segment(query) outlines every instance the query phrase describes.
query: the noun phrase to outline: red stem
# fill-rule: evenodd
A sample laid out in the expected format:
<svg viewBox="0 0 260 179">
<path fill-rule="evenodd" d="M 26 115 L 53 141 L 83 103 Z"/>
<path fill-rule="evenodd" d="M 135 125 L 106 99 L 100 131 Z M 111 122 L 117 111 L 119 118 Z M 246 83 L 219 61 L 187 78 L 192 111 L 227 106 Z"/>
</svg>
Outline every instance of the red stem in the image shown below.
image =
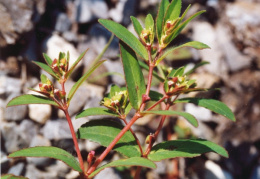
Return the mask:
<svg viewBox="0 0 260 179">
<path fill-rule="evenodd" d="M 104 159 L 107 155 L 113 148 L 120 139 L 130 128 L 135 122 L 135 121 L 141 117 L 140 113 L 136 113 L 132 119 L 130 121 L 120 132 L 110 144 L 105 150 L 99 157 L 95 162 L 89 169 L 87 172 L 87 175 L 90 175 L 96 168 L 100 163 L 100 162 L 104 160 Z"/>
<path fill-rule="evenodd" d="M 140 166 L 138 166 L 136 170 L 136 172 L 134 178 L 135 179 L 139 179 L 139 178 L 141 171 L 142 167 Z"/>
<path fill-rule="evenodd" d="M 129 129 L 134 137 L 139 147 L 139 149 L 141 153 L 142 156 L 143 154 L 143 152 L 141 144 L 139 140 L 134 132 L 131 128 L 130 126 L 130 129 Z M 124 119 L 126 118 L 121 118 L 125 124 L 126 126 L 128 124 L 126 120 Z"/>
<path fill-rule="evenodd" d="M 68 122 L 70 129 L 70 130 L 74 144 L 79 161 L 81 170 L 82 168 L 83 174 L 84 172 L 84 165 L 82 157 L 80 151 L 77 140 L 74 129 L 73 124 L 72 124 L 70 116 L 67 109 L 65 109 L 63 110 L 66 116 L 66 118 Z"/>
</svg>

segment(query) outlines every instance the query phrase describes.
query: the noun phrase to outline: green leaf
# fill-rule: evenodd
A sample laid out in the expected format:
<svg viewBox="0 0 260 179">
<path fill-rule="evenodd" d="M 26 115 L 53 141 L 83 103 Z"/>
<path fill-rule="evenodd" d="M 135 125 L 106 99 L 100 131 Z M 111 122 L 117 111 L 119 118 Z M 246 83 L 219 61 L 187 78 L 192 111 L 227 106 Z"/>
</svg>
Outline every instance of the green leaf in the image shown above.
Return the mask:
<svg viewBox="0 0 260 179">
<path fill-rule="evenodd" d="M 156 64 L 157 64 L 162 60 L 168 56 L 168 55 L 181 48 L 185 47 L 189 47 L 194 48 L 200 50 L 208 48 L 210 48 L 209 46 L 203 43 L 196 41 L 193 41 L 186 43 L 176 47 L 172 47 L 167 49 L 160 57 L 157 61 Z"/>
<path fill-rule="evenodd" d="M 34 61 L 32 62 L 44 70 L 55 78 L 58 79 L 58 77 L 55 73 L 52 69 L 50 69 L 52 68 L 47 65 L 43 63 Z"/>
<path fill-rule="evenodd" d="M 7 157 L 13 158 L 20 157 L 44 157 L 57 159 L 63 162 L 69 166 L 73 169 L 77 171 L 82 172 L 81 167 L 80 169 L 79 163 L 75 158 L 74 156 L 62 149 L 56 147 L 48 146 L 39 146 L 35 147 L 23 149 L 12 153 Z"/>
<path fill-rule="evenodd" d="M 83 111 L 76 115 L 76 119 L 88 116 L 104 115 L 105 115 L 117 117 L 119 117 L 119 115 L 105 108 L 97 107 L 93 108 L 89 108 Z"/>
<path fill-rule="evenodd" d="M 139 157 L 132 157 L 132 158 L 117 160 L 107 164 L 100 167 L 88 176 L 91 178 L 98 174 L 101 171 L 106 168 L 111 167 L 128 166 L 138 166 L 150 168 L 156 169 L 156 165 L 151 161 L 145 158 Z"/>
<path fill-rule="evenodd" d="M 77 65 L 83 58 L 88 50 L 88 49 L 84 51 L 73 64 L 68 71 L 65 76 L 66 79 L 68 79 L 68 78 L 72 73 L 74 69 L 75 69 Z"/>
<path fill-rule="evenodd" d="M 40 78 L 42 83 L 45 84 L 48 82 L 48 79 L 46 75 L 42 74 L 41 74 Z"/>
<path fill-rule="evenodd" d="M 159 41 L 160 44 L 162 32 L 164 19 L 165 13 L 169 4 L 169 1 L 167 0 L 162 0 L 160 4 L 156 20 L 157 37 Z"/>
<path fill-rule="evenodd" d="M 43 56 L 45 60 L 49 67 L 50 66 L 51 66 L 53 61 L 52 60 L 47 54 L 43 53 Z"/>
<path fill-rule="evenodd" d="M 178 26 L 175 32 L 176 33 L 173 33 L 169 39 L 170 39 L 169 42 L 170 42 L 176 37 L 180 34 L 180 33 L 186 26 L 189 22 L 199 15 L 207 11 L 203 10 L 201 11 L 200 11 L 196 13 L 190 17 Z M 181 18 L 182 19 L 184 16 L 181 17 Z M 184 15 L 186 12 L 185 10 L 185 12 Z"/>
<path fill-rule="evenodd" d="M 150 97 L 152 101 L 159 101 L 162 97 L 163 99 L 163 94 L 160 93 L 156 91 L 150 90 L 149 97 Z"/>
<path fill-rule="evenodd" d="M 142 32 L 143 28 L 139 21 L 138 22 L 138 18 L 137 20 L 134 16 L 132 16 L 130 17 L 133 24 L 135 30 L 138 36 L 140 36 L 141 32 Z"/>
<path fill-rule="evenodd" d="M 118 87 L 118 86 L 113 84 L 112 86 L 111 84 L 111 87 L 109 95 L 111 97 L 115 96 L 116 94 L 117 93 L 121 91 L 120 87 Z"/>
<path fill-rule="evenodd" d="M 151 14 L 148 14 L 145 19 L 145 29 L 149 30 L 150 28 L 153 33 L 154 29 L 154 22 L 153 18 Z"/>
<path fill-rule="evenodd" d="M 7 107 L 15 106 L 19 105 L 36 104 L 47 104 L 51 105 L 56 106 L 58 107 L 59 105 L 57 103 L 50 99 L 42 96 L 37 95 L 25 94 L 27 95 L 22 95 L 14 98 L 10 101 L 8 102 Z"/>
<path fill-rule="evenodd" d="M 129 95 L 129 99 L 131 104 L 134 109 L 138 110 L 142 102 L 142 95 L 145 94 L 146 90 L 145 81 L 141 70 L 138 61 L 134 52 L 125 44 L 121 41 L 120 42 L 120 48 L 122 61 L 124 70 L 127 87 L 127 88 Z"/>
<path fill-rule="evenodd" d="M 77 90 L 88 77 L 93 73 L 95 69 L 99 67 L 101 64 L 105 62 L 105 60 L 101 61 L 100 61 L 93 66 L 78 80 L 73 86 L 70 91 L 68 95 L 68 104 L 72 98 Z"/>
<path fill-rule="evenodd" d="M 201 62 L 195 65 L 192 69 L 185 73 L 185 75 L 189 75 L 193 72 L 198 68 L 201 66 L 208 64 L 210 63 L 206 61 L 201 61 Z"/>
<path fill-rule="evenodd" d="M 235 117 L 233 113 L 228 106 L 221 102 L 217 100 L 212 99 L 194 98 L 183 98 L 175 101 L 175 103 L 192 103 L 199 106 L 204 107 L 214 112 L 224 116 L 233 121 L 236 121 Z"/>
<path fill-rule="evenodd" d="M 149 155 L 148 154 L 148 159 L 152 160 L 153 161 L 160 161 L 166 159 L 180 157 L 186 157 L 188 158 L 200 156 L 201 154 L 209 152 L 214 152 L 224 157 L 228 157 L 228 154 L 226 150 L 222 147 L 212 142 L 206 140 L 200 139 L 184 139 L 180 140 L 168 141 L 157 144 L 153 147 Z"/>
<path fill-rule="evenodd" d="M 151 114 L 164 115 L 170 116 L 174 116 L 177 115 L 182 116 L 187 119 L 187 121 L 195 127 L 198 127 L 198 122 L 194 116 L 188 113 L 184 112 L 176 111 L 165 110 L 163 111 L 145 111 L 141 113 Z"/>
<path fill-rule="evenodd" d="M 80 127 L 77 133 L 78 138 L 83 139 L 88 139 L 94 142 L 96 142 L 102 145 L 107 147 L 114 139 L 123 128 L 124 127 L 120 124 L 114 121 L 106 119 L 102 119 L 104 120 L 93 120 L 86 123 Z M 130 131 L 127 131 L 123 136 L 118 142 L 113 149 L 119 152 L 128 157 L 137 157 L 141 156 L 141 154 L 138 146 L 135 140 L 135 139 Z"/>
<path fill-rule="evenodd" d="M 143 62 L 144 61 L 139 60 L 138 62 L 141 67 L 146 70 L 149 71 L 149 69 L 148 65 Z M 159 80 L 159 81 L 163 82 L 165 80 L 163 78 L 158 75 L 154 70 L 153 72 L 153 76 Z"/>
<path fill-rule="evenodd" d="M 26 177 L 20 176 L 16 176 L 12 174 L 7 174 L 0 176 L 1 179 L 29 179 Z"/>
<path fill-rule="evenodd" d="M 146 60 L 148 60 L 148 53 L 146 49 L 138 39 L 130 32 L 124 27 L 121 25 L 117 23 L 110 20 L 102 19 L 98 19 L 99 23 L 103 25 L 106 28 L 113 33 L 121 40 L 125 43 L 131 48 L 141 57 Z"/>
<path fill-rule="evenodd" d="M 169 20 L 174 20 L 178 18 L 180 14 L 181 10 L 181 0 L 172 0 L 172 1 L 168 7 L 164 18 L 164 23 L 165 23 Z"/>
<path fill-rule="evenodd" d="M 125 109 L 125 115 L 127 115 L 130 111 L 132 108 L 131 103 L 128 103 L 127 107 Z"/>
</svg>

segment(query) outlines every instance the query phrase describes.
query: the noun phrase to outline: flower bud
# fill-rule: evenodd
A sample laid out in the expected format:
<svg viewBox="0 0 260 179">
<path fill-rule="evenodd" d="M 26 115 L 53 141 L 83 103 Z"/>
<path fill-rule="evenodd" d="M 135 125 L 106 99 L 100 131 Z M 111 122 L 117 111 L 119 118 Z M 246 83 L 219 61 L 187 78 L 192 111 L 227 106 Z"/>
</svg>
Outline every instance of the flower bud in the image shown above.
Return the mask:
<svg viewBox="0 0 260 179">
<path fill-rule="evenodd" d="M 88 155 L 87 160 L 87 161 L 90 166 L 93 160 L 94 157 L 95 159 L 95 151 L 90 151 Z"/>
</svg>

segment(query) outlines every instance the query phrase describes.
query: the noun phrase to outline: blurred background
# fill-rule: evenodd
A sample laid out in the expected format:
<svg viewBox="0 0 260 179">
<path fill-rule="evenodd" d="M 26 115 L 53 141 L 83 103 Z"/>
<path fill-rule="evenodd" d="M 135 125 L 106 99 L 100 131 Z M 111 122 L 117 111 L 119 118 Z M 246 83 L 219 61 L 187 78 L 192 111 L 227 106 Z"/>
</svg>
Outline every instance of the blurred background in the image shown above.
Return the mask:
<svg viewBox="0 0 260 179">
<path fill-rule="evenodd" d="M 20 149 L 35 146 L 56 146 L 64 149 L 75 155 L 73 143 L 66 120 L 60 111 L 47 105 L 31 105 L 6 108 L 7 102 L 16 96 L 27 93 L 31 93 L 28 88 L 37 88 L 40 81 L 39 77 L 42 72 L 32 61 L 43 61 L 42 53 L 47 53 L 52 59 L 57 58 L 60 51 L 70 52 L 72 60 L 76 60 L 80 53 L 89 48 L 87 54 L 67 85 L 68 90 L 84 72 L 103 49 L 112 35 L 97 22 L 98 18 L 111 19 L 123 25 L 134 33 L 130 18 L 131 14 L 142 21 L 149 12 L 156 18 L 159 0 L 0 0 L 0 91 L 1 173 L 11 173 L 37 179 L 73 179 L 79 177 L 77 172 L 73 171 L 60 161 L 38 158 L 8 159 L 7 155 Z M 221 100 L 230 107 L 235 114 L 237 122 L 232 122 L 203 108 L 188 104 L 179 108 L 191 113 L 199 120 L 199 128 L 193 128 L 182 119 L 174 118 L 168 119 L 159 137 L 158 141 L 180 138 L 198 137 L 210 140 L 226 148 L 229 153 L 229 158 L 224 158 L 213 153 L 209 153 L 196 158 L 188 159 L 175 159 L 158 162 L 156 170 L 144 170 L 141 178 L 155 179 L 260 179 L 260 165 L 259 161 L 260 143 L 260 16 L 260 0 L 183 0 L 183 12 L 190 3 L 192 7 L 186 16 L 187 17 L 200 10 L 208 10 L 190 23 L 172 45 L 177 45 L 190 40 L 200 41 L 209 45 L 212 49 L 199 51 L 192 49 L 183 49 L 167 57 L 165 64 L 174 68 L 184 65 L 193 66 L 202 61 L 207 61 L 211 63 L 198 69 L 191 75 L 192 79 L 197 79 L 198 87 L 209 88 L 217 88 L 221 90 L 204 93 L 191 93 L 190 95 Z M 119 56 L 118 39 L 115 37 L 102 59 L 108 59 L 89 79 L 88 84 L 80 87 L 71 103 L 70 113 L 73 119 L 73 123 L 76 129 L 84 123 L 95 118 L 91 117 L 74 120 L 76 114 L 86 108 L 98 106 L 103 96 L 112 84 L 124 86 L 123 70 Z M 151 116 L 140 121 L 133 127 L 143 144 L 147 135 L 155 130 L 158 124 L 158 117 Z M 134 168 L 121 167 L 105 169 L 95 179 L 108 178 L 114 179 L 131 178 L 130 174 L 134 172 Z M 90 141 L 82 140 L 79 145 L 85 160 L 89 151 L 94 150 L 99 155 L 105 148 Z M 118 154 L 111 152 L 107 159 L 112 160 L 120 159 Z M 158 82 L 154 80 L 152 85 L 155 90 L 158 86 Z"/>
</svg>

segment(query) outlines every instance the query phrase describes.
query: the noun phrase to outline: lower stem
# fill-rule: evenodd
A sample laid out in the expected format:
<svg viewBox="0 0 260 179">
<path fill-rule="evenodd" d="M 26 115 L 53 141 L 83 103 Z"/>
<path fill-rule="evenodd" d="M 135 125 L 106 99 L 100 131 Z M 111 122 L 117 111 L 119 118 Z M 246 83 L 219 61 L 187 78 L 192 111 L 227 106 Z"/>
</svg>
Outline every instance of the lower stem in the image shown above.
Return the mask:
<svg viewBox="0 0 260 179">
<path fill-rule="evenodd" d="M 135 121 L 141 117 L 139 113 L 136 113 L 135 115 L 130 121 L 120 132 L 116 137 L 105 150 L 99 157 L 95 162 L 89 169 L 87 172 L 87 175 L 90 175 L 96 168 L 104 159 L 113 148 L 120 139 L 130 128 L 135 122 Z"/>
<path fill-rule="evenodd" d="M 138 166 L 136 170 L 136 172 L 134 178 L 135 179 L 139 179 L 140 177 L 142 167 L 140 166 Z"/>
<path fill-rule="evenodd" d="M 78 158 L 80 165 L 81 170 L 82 168 L 83 175 L 84 173 L 84 165 L 82 157 L 80 151 L 77 139 L 75 133 L 73 125 L 67 109 L 65 109 L 64 112 L 66 116 L 66 118 L 68 122 L 70 130 L 74 144 L 75 148 Z"/>
</svg>

